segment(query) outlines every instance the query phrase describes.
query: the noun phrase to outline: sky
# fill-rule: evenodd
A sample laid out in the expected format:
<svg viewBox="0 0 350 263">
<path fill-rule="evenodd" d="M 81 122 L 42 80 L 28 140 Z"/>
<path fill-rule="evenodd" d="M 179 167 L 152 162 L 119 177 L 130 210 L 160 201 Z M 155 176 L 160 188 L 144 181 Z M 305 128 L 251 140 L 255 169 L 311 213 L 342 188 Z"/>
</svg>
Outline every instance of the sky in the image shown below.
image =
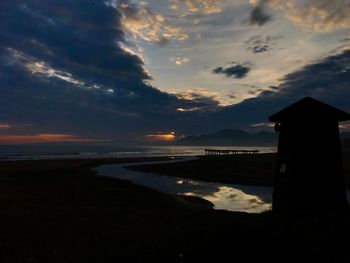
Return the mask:
<svg viewBox="0 0 350 263">
<path fill-rule="evenodd" d="M 170 140 L 183 135 L 208 133 L 223 129 L 241 129 L 250 130 L 269 129 L 268 116 L 301 98 L 310 96 L 350 112 L 350 4 L 350 0 L 120 0 L 63 0 L 57 1 L 33 0 L 29 1 L 1 0 L 0 5 L 0 144 L 77 141 L 81 142 L 119 140 Z M 349 122 L 341 125 L 344 130 L 350 129 Z"/>
</svg>

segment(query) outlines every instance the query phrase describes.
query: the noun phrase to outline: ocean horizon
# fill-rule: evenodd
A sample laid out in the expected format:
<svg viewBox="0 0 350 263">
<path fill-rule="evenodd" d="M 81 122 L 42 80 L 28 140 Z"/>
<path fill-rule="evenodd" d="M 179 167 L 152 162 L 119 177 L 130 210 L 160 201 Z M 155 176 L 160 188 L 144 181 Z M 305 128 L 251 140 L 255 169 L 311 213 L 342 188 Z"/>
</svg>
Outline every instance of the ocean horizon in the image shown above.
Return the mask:
<svg viewBox="0 0 350 263">
<path fill-rule="evenodd" d="M 55 145 L 55 147 L 42 146 L 38 145 L 14 145 L 10 146 L 0 146 L 0 161 L 32 160 L 77 159 L 102 158 L 122 158 L 145 157 L 156 157 L 171 156 L 175 157 L 205 155 L 205 149 L 214 149 L 225 150 L 229 149 L 238 150 L 257 150 L 261 153 L 273 153 L 277 151 L 277 148 L 272 146 L 215 146 L 158 146 L 153 145 L 141 146 L 128 146 L 84 145 L 77 146 L 67 145 Z"/>
</svg>

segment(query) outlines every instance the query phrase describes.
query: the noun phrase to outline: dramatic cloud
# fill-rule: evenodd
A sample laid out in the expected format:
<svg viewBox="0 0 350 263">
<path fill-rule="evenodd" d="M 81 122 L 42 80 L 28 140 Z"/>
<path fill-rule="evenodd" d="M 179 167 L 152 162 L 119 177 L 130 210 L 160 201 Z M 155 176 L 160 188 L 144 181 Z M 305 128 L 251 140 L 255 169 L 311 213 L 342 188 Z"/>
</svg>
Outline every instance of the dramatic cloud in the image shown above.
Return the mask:
<svg viewBox="0 0 350 263">
<path fill-rule="evenodd" d="M 164 15 L 157 13 L 152 12 L 146 5 L 137 5 L 128 1 L 122 1 L 120 2 L 112 1 L 107 2 L 113 7 L 120 11 L 121 15 L 121 21 L 124 29 L 128 31 L 133 39 L 135 39 L 138 37 L 145 41 L 151 42 L 155 42 L 159 44 L 164 44 L 171 40 L 178 40 L 182 41 L 187 39 L 188 35 L 184 32 L 182 28 L 171 23 Z"/>
<path fill-rule="evenodd" d="M 180 15 L 184 16 L 186 15 L 195 13 L 196 14 L 211 14 L 218 13 L 222 11 L 222 7 L 220 5 L 220 1 L 212 0 L 170 0 L 170 8 L 179 12 Z"/>
<path fill-rule="evenodd" d="M 236 62 L 234 62 L 232 63 L 235 65 L 224 68 L 226 67 L 218 67 L 214 69 L 213 69 L 212 73 L 215 74 L 222 74 L 229 78 L 236 78 L 240 79 L 245 77 L 249 72 L 251 69 L 251 65 L 250 63 L 246 63 L 240 64 Z"/>
<path fill-rule="evenodd" d="M 27 70 L 33 75 L 37 76 L 38 78 L 47 79 L 53 78 L 57 80 L 60 80 L 69 84 L 74 84 L 71 86 L 84 89 L 88 90 L 91 89 L 105 93 L 112 93 L 115 91 L 110 88 L 105 88 L 93 83 L 87 84 L 80 80 L 74 78 L 69 72 L 65 72 L 60 70 L 56 70 L 49 65 L 43 61 L 37 59 L 12 48 L 7 48 L 8 56 L 6 57 L 8 62 L 11 62 L 12 64 Z"/>
<path fill-rule="evenodd" d="M 151 78 L 141 58 L 120 45 L 125 41 L 125 26 L 123 22 L 127 6 L 122 10 L 117 9 L 104 1 L 95 1 L 91 2 L 63 0 L 56 5 L 50 1 L 32 1 L 25 4 L 18 1 L 3 0 L 1 4 L 0 15 L 0 92 L 0 123 L 18 123 L 16 133 L 27 134 L 75 134 L 85 137 L 112 138 L 156 130 L 165 130 L 176 125 L 178 129 L 196 127 L 196 120 L 189 125 L 191 118 L 183 119 L 188 114 L 177 111 L 178 108 L 202 108 L 206 103 L 203 98 L 181 99 L 176 96 L 161 92 L 147 83 Z M 216 107 L 212 101 L 207 101 L 212 107 Z M 24 130 L 23 123 L 28 124 Z"/>
<path fill-rule="evenodd" d="M 263 53 L 271 50 L 273 46 L 277 44 L 277 40 L 283 37 L 281 36 L 267 36 L 264 38 L 258 35 L 254 35 L 256 36 L 252 36 L 247 40 L 245 42 L 246 46 L 247 44 L 247 49 L 252 51 L 254 53 Z"/>
<path fill-rule="evenodd" d="M 216 113 L 215 118 L 218 123 L 233 121 L 233 127 L 243 127 L 249 123 L 254 125 L 258 123 L 265 123 L 269 116 L 284 107 L 306 96 L 310 96 L 330 104 L 343 110 L 350 112 L 350 103 L 349 105 L 350 91 L 349 87 L 350 79 L 350 49 L 340 54 L 333 55 L 313 62 L 294 72 L 287 75 L 283 78 L 282 83 L 278 88 L 272 87 L 268 90 L 262 91 L 257 97 L 253 98 L 247 99 L 235 105 L 226 107 L 222 110 Z"/>
<path fill-rule="evenodd" d="M 350 94 L 349 84 L 350 82 L 350 49 L 340 54 L 327 57 L 306 66 L 299 70 L 285 76 L 277 94 L 280 96 L 310 96 L 318 98 L 339 106 L 346 110 L 350 110 L 349 100 Z"/>
<path fill-rule="evenodd" d="M 255 5 L 250 15 L 249 22 L 252 25 L 256 25 L 261 26 L 265 24 L 271 20 L 271 16 L 270 15 L 266 13 L 265 7 L 267 0 L 256 1 L 258 2 L 254 3 L 254 5 Z"/>
<path fill-rule="evenodd" d="M 250 3 L 255 6 L 251 16 L 251 22 L 253 17 L 258 17 L 252 21 L 256 21 L 258 25 L 260 20 L 262 25 L 268 21 L 263 19 L 265 18 L 264 14 L 266 8 L 283 11 L 287 14 L 288 19 L 294 23 L 298 27 L 305 31 L 326 32 L 342 28 L 350 28 L 350 2 L 347 0 L 303 0 L 299 1 L 291 0 L 250 0 Z"/>
<path fill-rule="evenodd" d="M 218 97 L 218 93 L 217 92 L 213 92 L 206 89 L 200 88 L 197 88 L 193 89 L 189 89 L 185 92 L 183 92 L 175 94 L 179 99 L 188 101 L 192 101 L 196 103 L 195 107 L 179 108 L 176 110 L 182 112 L 200 110 L 206 109 L 207 110 L 212 110 L 217 108 L 215 107 L 219 105 Z"/>
<path fill-rule="evenodd" d="M 277 39 L 264 36 L 273 34 L 269 31 L 263 32 L 263 37 L 255 36 L 244 42 L 250 36 L 256 34 L 234 27 L 232 31 L 227 30 L 226 14 L 221 1 L 172 1 L 174 10 L 170 10 L 167 2 L 158 8 L 141 2 L 93 0 L 87 2 L 82 0 L 39 1 L 2 0 L 0 6 L 0 133 L 4 136 L 33 136 L 37 138 L 81 139 L 88 138 L 127 139 L 133 136 L 156 135 L 158 131 L 188 133 L 204 132 L 212 129 L 249 127 L 253 124 L 266 122 L 268 115 L 304 96 L 312 96 L 349 111 L 349 51 L 345 42 L 336 50 L 337 54 L 314 62 L 279 79 L 282 83 L 277 87 L 267 87 L 276 83 L 260 81 L 275 75 L 283 76 L 278 70 L 294 58 L 293 54 L 285 52 L 283 59 L 261 55 L 254 56 L 254 72 L 250 73 L 252 63 L 234 63 L 215 68 L 212 72 L 218 76 L 202 72 L 205 65 L 218 65 L 234 52 L 240 52 L 238 59 L 252 56 L 246 47 L 255 54 L 265 52 L 274 47 Z M 280 5 L 283 1 L 251 1 L 254 6 L 265 8 L 264 12 L 278 10 L 288 10 L 296 4 L 287 7 Z M 327 20 L 319 22 L 329 28 L 345 28 L 347 19 L 341 14 L 336 13 Z M 220 20 L 219 26 L 211 27 L 203 23 L 193 26 L 192 20 L 203 14 L 212 14 L 206 22 Z M 193 49 L 189 46 L 194 44 L 184 40 L 188 37 L 185 31 L 190 23 L 193 27 L 186 32 L 191 35 L 200 34 L 204 36 Z M 152 71 L 155 83 L 163 83 L 160 88 L 170 90 L 175 94 L 164 93 L 151 85 Z M 258 13 L 255 17 L 256 24 L 266 23 L 268 18 Z M 130 49 L 137 49 L 142 41 L 145 59 Z M 321 52 L 306 56 L 301 55 L 296 58 L 307 62 Z M 176 43 L 160 48 L 156 45 L 148 45 L 144 42 L 164 44 L 172 40 Z M 248 2 L 233 8 L 237 13 L 247 9 Z M 334 38 L 339 46 L 339 39 L 346 39 L 349 34 L 339 34 Z M 241 81 L 233 81 L 222 77 L 241 79 L 251 86 L 243 87 Z M 191 89 L 178 93 L 176 89 L 184 91 L 184 87 L 207 87 L 203 89 Z M 250 29 L 238 23 L 244 18 L 243 14 L 235 21 L 246 30 Z M 238 104 L 224 107 L 224 100 Z M 169 65 L 170 60 L 179 66 L 174 74 L 174 65 Z M 335 1 L 334 10 L 339 10 L 340 1 Z M 302 45 L 292 51 L 305 50 L 310 51 Z M 320 49 L 324 54 L 334 47 L 327 44 L 328 50 Z M 226 37 L 222 43 L 221 37 L 231 34 L 236 39 Z M 326 2 L 320 1 L 327 11 L 330 7 Z M 186 10 L 186 17 L 179 17 L 182 9 Z M 321 34 L 311 38 L 321 42 Z M 277 63 L 270 70 L 268 63 Z M 240 103 L 240 99 L 255 96 Z M 150 71 L 146 70 L 145 60 L 148 65 Z M 311 6 L 316 5 L 315 1 L 310 1 Z M 259 70 L 264 73 L 253 75 Z"/>
</svg>

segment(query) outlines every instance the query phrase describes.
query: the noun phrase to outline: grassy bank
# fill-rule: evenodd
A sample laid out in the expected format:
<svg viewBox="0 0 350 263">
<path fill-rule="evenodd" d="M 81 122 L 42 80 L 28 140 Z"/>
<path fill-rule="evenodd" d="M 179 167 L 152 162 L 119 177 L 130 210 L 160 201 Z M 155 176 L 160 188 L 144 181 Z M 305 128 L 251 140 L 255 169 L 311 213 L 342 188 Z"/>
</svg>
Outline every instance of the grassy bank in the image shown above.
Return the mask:
<svg viewBox="0 0 350 263">
<path fill-rule="evenodd" d="M 349 234 L 349 215 L 294 215 L 289 217 L 277 216 L 271 213 L 255 214 L 236 213 L 212 210 L 204 203 L 198 203 L 175 195 L 165 194 L 124 181 L 96 176 L 90 168 L 102 164 L 121 162 L 124 160 L 104 160 L 28 161 L 0 163 L 0 262 L 189 262 L 208 261 L 223 262 L 228 260 L 240 262 L 255 262 L 259 260 L 268 260 L 272 262 L 295 262 L 295 260 L 325 260 L 329 262 L 340 262 L 332 259 L 347 259 L 346 249 L 341 240 Z"/>
</svg>

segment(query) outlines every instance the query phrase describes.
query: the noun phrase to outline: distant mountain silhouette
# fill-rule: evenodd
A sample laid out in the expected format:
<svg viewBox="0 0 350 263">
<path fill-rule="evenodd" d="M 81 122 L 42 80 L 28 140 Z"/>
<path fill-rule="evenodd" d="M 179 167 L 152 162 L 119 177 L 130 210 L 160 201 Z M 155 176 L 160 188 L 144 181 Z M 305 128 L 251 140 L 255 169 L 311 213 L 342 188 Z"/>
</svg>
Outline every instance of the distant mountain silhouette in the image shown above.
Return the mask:
<svg viewBox="0 0 350 263">
<path fill-rule="evenodd" d="M 195 135 L 186 136 L 177 140 L 176 143 L 178 145 L 205 146 L 203 145 L 229 146 L 275 146 L 277 143 L 277 135 L 274 133 L 262 131 L 255 133 L 251 133 L 243 130 L 231 129 L 226 129 L 211 134 Z"/>
</svg>

